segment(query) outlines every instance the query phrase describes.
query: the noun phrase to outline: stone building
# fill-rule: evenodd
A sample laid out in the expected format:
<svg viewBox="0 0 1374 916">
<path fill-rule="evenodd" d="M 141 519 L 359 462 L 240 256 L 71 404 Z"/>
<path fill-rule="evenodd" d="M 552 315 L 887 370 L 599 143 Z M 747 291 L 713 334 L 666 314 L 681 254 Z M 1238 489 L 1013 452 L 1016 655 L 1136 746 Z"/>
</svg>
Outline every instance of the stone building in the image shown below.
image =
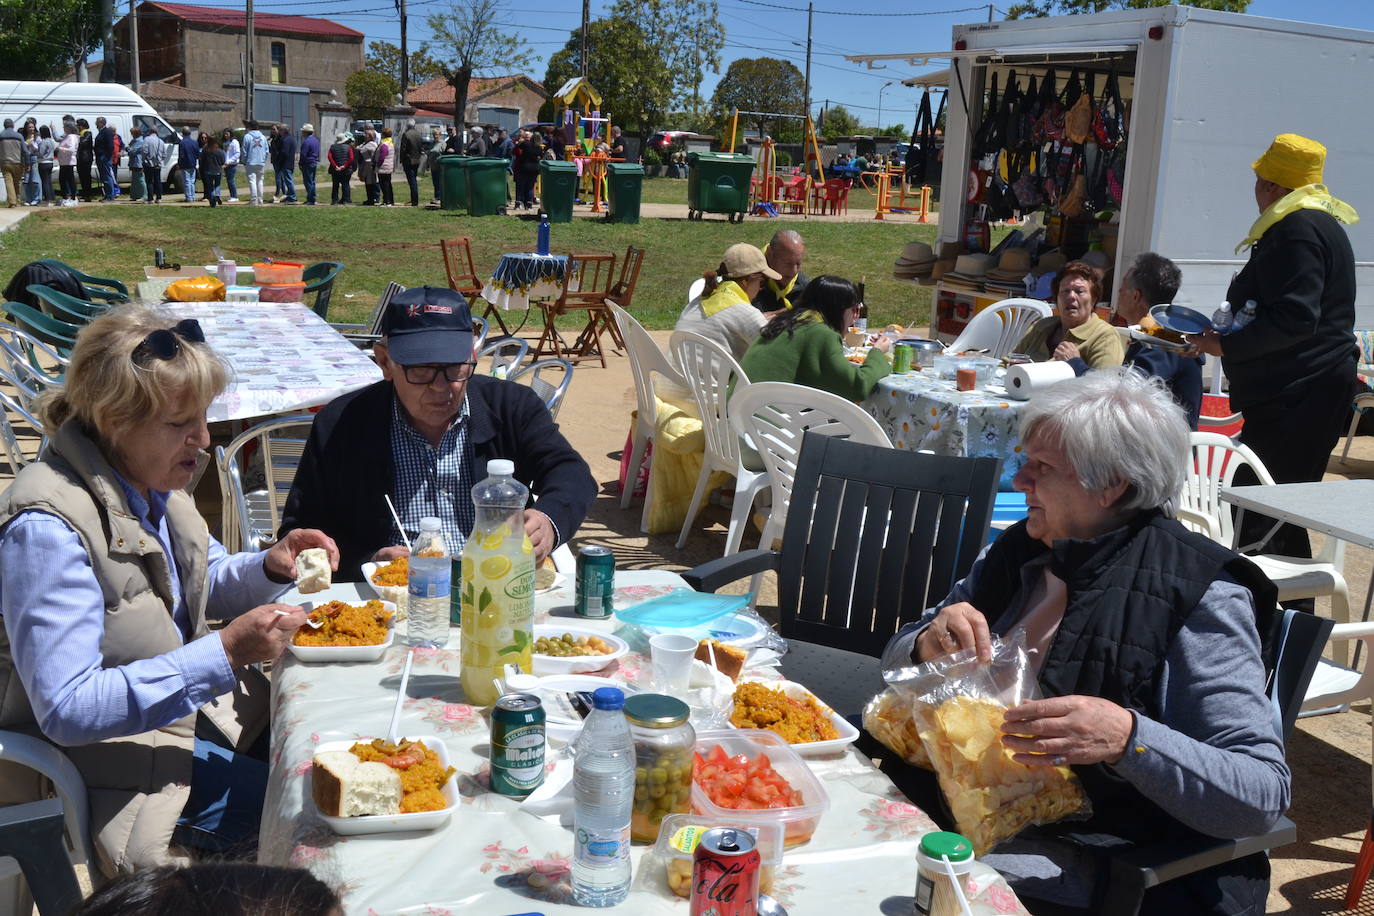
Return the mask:
<svg viewBox="0 0 1374 916">
<path fill-rule="evenodd" d="M 322 18 L 254 12 L 254 73 L 255 117 L 261 121 L 283 121 L 295 127 L 315 119 L 318 107 L 333 100 L 343 101 L 346 78 L 364 66 L 363 33 Z M 233 109 L 225 114 L 225 125 L 238 125 L 245 116 L 246 23 L 244 11 L 146 0 L 137 6 L 140 79 L 145 83 L 156 81 L 233 100 Z M 122 52 L 130 51 L 128 16 L 114 25 L 116 48 Z M 116 81 L 129 82 L 130 53 L 118 53 Z"/>
<path fill-rule="evenodd" d="M 538 110 L 548 97 L 548 93 L 541 83 L 523 74 L 511 74 L 489 78 L 474 77 L 470 82 L 465 119 L 466 125 L 492 125 L 509 130 L 538 120 Z M 456 105 L 455 91 L 447 81 L 441 78 L 436 78 L 414 87 L 406 95 L 407 103 L 430 114 L 438 114 L 452 119 Z"/>
</svg>

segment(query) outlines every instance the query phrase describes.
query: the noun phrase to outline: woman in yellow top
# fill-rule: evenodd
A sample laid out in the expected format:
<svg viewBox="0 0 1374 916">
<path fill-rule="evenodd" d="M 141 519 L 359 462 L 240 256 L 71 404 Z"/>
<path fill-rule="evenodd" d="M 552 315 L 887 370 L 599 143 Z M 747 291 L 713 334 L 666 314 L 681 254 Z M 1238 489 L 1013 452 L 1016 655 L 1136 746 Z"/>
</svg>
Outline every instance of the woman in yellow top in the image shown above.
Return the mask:
<svg viewBox="0 0 1374 916">
<path fill-rule="evenodd" d="M 697 333 L 721 345 L 739 361 L 767 322 L 767 316 L 752 305 L 752 300 L 758 296 L 766 279 L 778 280 L 782 276 L 769 266 L 762 251 L 753 245 L 738 243 L 728 248 L 719 267 L 706 275 L 706 285 L 701 295 L 689 302 L 676 323 L 675 330 Z"/>
<path fill-rule="evenodd" d="M 1095 304 L 1101 299 L 1102 283 L 1096 271 L 1083 261 L 1072 261 L 1063 268 L 1053 281 L 1052 292 L 1058 313 L 1036 321 L 1017 344 L 1014 351 L 1030 356 L 1035 361 L 1082 359 L 1091 369 L 1121 365 L 1124 357 L 1124 347 L 1116 330 L 1094 313 Z"/>
</svg>

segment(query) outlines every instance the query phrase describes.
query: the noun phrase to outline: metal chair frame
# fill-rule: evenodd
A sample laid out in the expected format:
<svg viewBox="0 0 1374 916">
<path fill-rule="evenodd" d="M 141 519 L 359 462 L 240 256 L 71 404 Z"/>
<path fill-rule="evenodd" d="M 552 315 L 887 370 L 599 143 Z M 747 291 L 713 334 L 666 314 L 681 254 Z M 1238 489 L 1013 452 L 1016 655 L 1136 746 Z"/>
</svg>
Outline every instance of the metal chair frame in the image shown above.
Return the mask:
<svg viewBox="0 0 1374 916">
<path fill-rule="evenodd" d="M 574 365 L 566 360 L 557 358 L 548 358 L 526 364 L 507 377 L 508 381 L 526 384 L 543 400 L 552 417 L 556 419 L 567 390 L 572 380 Z M 550 383 L 542 378 L 542 373 L 546 370 L 559 370 L 563 375 L 557 383 Z"/>
<path fill-rule="evenodd" d="M 228 552 L 257 550 L 276 540 L 285 504 L 314 418 L 314 414 L 299 414 L 269 419 L 242 432 L 226 446 L 215 447 L 215 462 L 219 475 L 222 498 L 221 541 Z M 248 443 L 257 443 L 261 450 L 265 481 L 263 489 L 245 492 L 240 455 Z M 288 430 L 304 428 L 305 434 L 298 437 L 281 435 Z"/>
</svg>

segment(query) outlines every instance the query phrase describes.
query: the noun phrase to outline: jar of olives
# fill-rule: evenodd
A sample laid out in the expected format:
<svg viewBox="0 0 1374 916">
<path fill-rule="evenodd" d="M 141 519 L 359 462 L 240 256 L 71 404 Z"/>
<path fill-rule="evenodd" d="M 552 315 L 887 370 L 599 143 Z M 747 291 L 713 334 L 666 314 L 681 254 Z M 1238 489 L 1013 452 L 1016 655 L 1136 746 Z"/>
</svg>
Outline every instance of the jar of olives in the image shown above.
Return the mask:
<svg viewBox="0 0 1374 916">
<path fill-rule="evenodd" d="M 688 720 L 690 707 L 682 700 L 661 694 L 638 694 L 625 699 L 624 712 L 629 722 L 636 755 L 636 777 L 631 829 L 633 842 L 652 843 L 657 838 L 661 821 L 668 814 L 689 812 L 692 777 L 692 760 L 696 736 Z"/>
</svg>

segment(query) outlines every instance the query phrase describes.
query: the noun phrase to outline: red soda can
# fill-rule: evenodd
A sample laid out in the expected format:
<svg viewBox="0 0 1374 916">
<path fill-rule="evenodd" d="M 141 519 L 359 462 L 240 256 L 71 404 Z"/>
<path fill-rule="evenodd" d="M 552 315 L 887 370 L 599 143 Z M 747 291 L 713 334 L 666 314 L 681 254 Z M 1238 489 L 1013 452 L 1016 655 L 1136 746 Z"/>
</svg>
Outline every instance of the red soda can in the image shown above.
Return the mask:
<svg viewBox="0 0 1374 916">
<path fill-rule="evenodd" d="M 718 827 L 705 831 L 694 852 L 690 905 L 691 916 L 756 916 L 759 891 L 761 858 L 754 837 L 745 830 L 728 827 Z"/>
</svg>

